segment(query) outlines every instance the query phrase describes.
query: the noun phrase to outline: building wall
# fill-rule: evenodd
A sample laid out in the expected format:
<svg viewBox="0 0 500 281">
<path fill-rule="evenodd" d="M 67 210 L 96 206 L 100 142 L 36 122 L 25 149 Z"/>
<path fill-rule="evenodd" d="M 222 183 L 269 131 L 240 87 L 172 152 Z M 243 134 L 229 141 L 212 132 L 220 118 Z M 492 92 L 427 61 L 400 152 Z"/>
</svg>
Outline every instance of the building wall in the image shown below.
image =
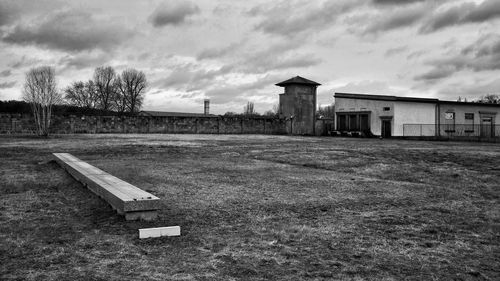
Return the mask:
<svg viewBox="0 0 500 281">
<path fill-rule="evenodd" d="M 370 111 L 370 117 L 369 115 L 370 125 L 370 129 L 373 135 L 381 135 L 381 130 L 382 122 L 380 117 L 382 116 L 387 117 L 394 116 L 394 102 L 390 101 L 371 100 L 357 99 L 343 98 L 335 97 L 335 113 L 352 112 L 359 112 Z M 384 107 L 389 107 L 390 111 L 384 111 Z M 336 129 L 338 129 L 337 122 L 336 123 Z"/>
<path fill-rule="evenodd" d="M 436 124 L 436 104 L 432 103 L 406 102 L 396 101 L 394 103 L 393 136 L 404 136 L 403 127 L 404 124 Z M 427 126 L 422 128 L 422 136 L 435 136 L 435 127 L 431 126 Z"/>
<path fill-rule="evenodd" d="M 466 122 L 465 117 L 465 113 L 474 113 L 474 124 L 480 124 L 480 119 L 482 115 L 491 115 L 493 118 L 495 124 L 500 125 L 500 105 L 497 107 L 486 106 L 466 104 L 455 103 L 451 104 L 440 104 L 440 123 L 445 125 L 445 112 L 455 112 L 455 124 L 465 124 Z M 486 114 L 489 112 L 497 114 Z M 486 113 L 481 115 L 480 112 Z"/>
<path fill-rule="evenodd" d="M 285 93 L 280 95 L 280 113 L 283 118 L 290 119 L 292 116 L 292 123 L 288 130 L 291 134 L 306 135 L 311 135 L 315 134 L 316 108 L 316 87 L 313 87 L 305 85 L 287 85 L 285 88 Z"/>
<path fill-rule="evenodd" d="M 286 134 L 286 121 L 282 119 L 257 117 L 253 118 L 241 117 L 161 117 L 138 116 L 136 117 L 118 116 L 53 116 L 50 131 L 55 134 L 94 133 L 179 133 L 202 134 Z M 4 114 L 0 113 L 0 134 L 32 134 L 36 132 L 33 119 L 31 115 L 12 114 Z"/>
<path fill-rule="evenodd" d="M 441 125 L 438 135 L 443 136 L 457 135 L 464 136 L 485 136 L 483 130 L 487 130 L 486 128 L 482 128 L 479 126 L 483 125 L 482 119 L 486 117 L 491 117 L 491 125 L 493 125 L 493 132 L 488 133 L 488 136 L 499 136 L 500 114 L 500 106 L 489 106 L 469 104 L 454 103 L 452 104 L 442 103 L 440 106 L 439 120 Z M 445 114 L 453 111 L 455 119 L 452 121 L 446 120 Z M 465 113 L 470 113 L 474 114 L 472 122 L 465 119 Z M 448 124 L 455 124 L 452 131 L 448 126 Z M 462 124 L 473 125 L 470 127 Z"/>
</svg>

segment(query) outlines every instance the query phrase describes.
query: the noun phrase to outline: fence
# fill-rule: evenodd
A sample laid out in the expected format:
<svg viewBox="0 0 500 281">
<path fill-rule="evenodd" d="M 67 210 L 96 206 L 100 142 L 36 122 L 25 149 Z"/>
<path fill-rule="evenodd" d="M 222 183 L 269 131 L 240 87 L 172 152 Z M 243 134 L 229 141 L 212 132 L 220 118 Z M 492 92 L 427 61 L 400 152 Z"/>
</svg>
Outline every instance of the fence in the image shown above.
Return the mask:
<svg viewBox="0 0 500 281">
<path fill-rule="evenodd" d="M 403 124 L 403 137 L 433 137 L 456 138 L 500 138 L 500 125 L 482 124 L 412 124 Z"/>
</svg>

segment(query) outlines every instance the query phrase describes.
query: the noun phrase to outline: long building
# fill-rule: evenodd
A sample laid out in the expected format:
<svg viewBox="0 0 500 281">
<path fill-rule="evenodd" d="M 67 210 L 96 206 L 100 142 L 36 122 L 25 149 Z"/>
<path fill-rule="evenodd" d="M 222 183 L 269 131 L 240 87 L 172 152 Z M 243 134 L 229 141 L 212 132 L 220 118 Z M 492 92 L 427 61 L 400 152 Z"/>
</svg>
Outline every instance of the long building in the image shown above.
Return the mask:
<svg viewBox="0 0 500 281">
<path fill-rule="evenodd" d="M 420 98 L 342 93 L 335 93 L 336 132 L 358 132 L 365 135 L 387 137 L 395 136 L 446 137 L 474 137 L 489 138 L 500 137 L 500 104 L 493 104 L 466 102 L 444 101 L 428 98 Z"/>
</svg>

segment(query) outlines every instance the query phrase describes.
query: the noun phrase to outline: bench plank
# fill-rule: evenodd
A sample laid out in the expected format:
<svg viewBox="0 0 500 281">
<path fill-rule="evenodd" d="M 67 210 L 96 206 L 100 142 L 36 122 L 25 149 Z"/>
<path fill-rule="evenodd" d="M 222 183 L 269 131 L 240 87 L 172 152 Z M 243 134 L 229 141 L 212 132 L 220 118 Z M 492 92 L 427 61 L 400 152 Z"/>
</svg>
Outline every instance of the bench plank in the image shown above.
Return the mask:
<svg viewBox="0 0 500 281">
<path fill-rule="evenodd" d="M 94 193 L 106 201 L 120 214 L 125 215 L 126 220 L 138 220 L 136 219 L 152 220 L 157 217 L 157 212 L 161 207 L 161 203 L 159 198 L 101 170 L 67 153 L 53 153 L 56 162 L 61 166 L 76 179 L 86 186 Z"/>
</svg>

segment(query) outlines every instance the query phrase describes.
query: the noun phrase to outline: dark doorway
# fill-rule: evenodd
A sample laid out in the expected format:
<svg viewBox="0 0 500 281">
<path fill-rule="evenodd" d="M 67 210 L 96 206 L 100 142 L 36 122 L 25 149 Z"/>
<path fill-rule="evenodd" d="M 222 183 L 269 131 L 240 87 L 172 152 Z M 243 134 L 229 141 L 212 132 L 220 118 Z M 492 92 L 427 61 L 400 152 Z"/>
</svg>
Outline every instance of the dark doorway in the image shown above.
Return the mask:
<svg viewBox="0 0 500 281">
<path fill-rule="evenodd" d="M 360 116 L 360 131 L 365 132 L 369 131 L 369 119 L 367 114 L 363 114 L 361 115 Z"/>
<path fill-rule="evenodd" d="M 384 139 L 385 138 L 391 137 L 391 120 L 382 120 L 382 130 L 381 135 Z"/>
<path fill-rule="evenodd" d="M 481 118 L 481 137 L 490 138 L 494 136 L 493 132 L 492 119 L 491 117 L 485 117 Z"/>
</svg>

